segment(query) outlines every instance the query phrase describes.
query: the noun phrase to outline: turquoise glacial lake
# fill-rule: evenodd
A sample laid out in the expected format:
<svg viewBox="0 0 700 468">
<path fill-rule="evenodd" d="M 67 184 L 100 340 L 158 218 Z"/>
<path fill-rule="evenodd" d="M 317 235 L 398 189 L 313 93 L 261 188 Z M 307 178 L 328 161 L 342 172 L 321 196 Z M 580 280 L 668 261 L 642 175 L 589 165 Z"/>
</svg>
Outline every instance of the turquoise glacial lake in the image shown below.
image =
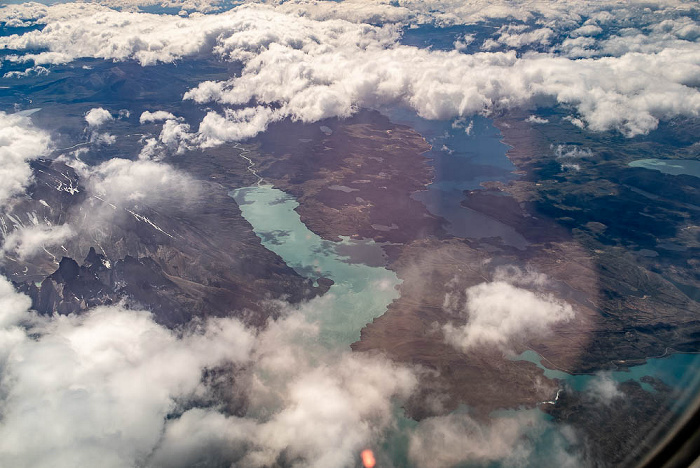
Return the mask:
<svg viewBox="0 0 700 468">
<path fill-rule="evenodd" d="M 684 174 L 700 178 L 700 161 L 692 160 L 662 159 L 643 159 L 639 160 L 633 161 L 628 164 L 631 167 L 638 167 L 652 170 L 656 170 L 666 174 L 677 175 Z"/>
<path fill-rule="evenodd" d="M 640 383 L 642 387 L 648 391 L 654 391 L 650 384 L 641 381 L 642 377 L 649 376 L 657 378 L 674 389 L 682 391 L 686 390 L 689 396 L 694 396 L 700 384 L 700 354 L 676 353 L 665 357 L 649 358 L 645 363 L 624 369 L 608 371 L 606 375 L 617 382 L 623 382 L 634 380 Z M 591 383 L 597 376 L 589 374 L 572 375 L 563 371 L 549 368 L 543 365 L 541 356 L 534 351 L 528 350 L 513 359 L 524 360 L 534 363 L 543 370 L 547 378 L 565 380 L 574 390 L 585 391 Z M 681 398 L 678 402 L 679 408 L 684 407 L 687 402 L 687 398 Z"/>
<path fill-rule="evenodd" d="M 350 247 L 381 250 L 372 240 L 353 240 L 345 239 L 341 242 L 331 242 L 323 239 L 311 231 L 304 225 L 295 209 L 299 205 L 294 198 L 271 185 L 261 185 L 234 190 L 230 194 L 239 205 L 245 218 L 251 225 L 265 247 L 279 255 L 287 264 L 303 276 L 314 279 L 325 277 L 333 280 L 334 284 L 327 293 L 323 311 L 310 309 L 307 313 L 316 315 L 308 317 L 310 321 L 318 322 L 321 328 L 320 338 L 326 345 L 347 346 L 360 339 L 360 330 L 375 318 L 384 314 L 389 304 L 400 296 L 396 287 L 401 283 L 394 272 L 380 266 L 370 266 L 360 263 L 353 263 L 349 257 L 340 253 Z"/>
</svg>

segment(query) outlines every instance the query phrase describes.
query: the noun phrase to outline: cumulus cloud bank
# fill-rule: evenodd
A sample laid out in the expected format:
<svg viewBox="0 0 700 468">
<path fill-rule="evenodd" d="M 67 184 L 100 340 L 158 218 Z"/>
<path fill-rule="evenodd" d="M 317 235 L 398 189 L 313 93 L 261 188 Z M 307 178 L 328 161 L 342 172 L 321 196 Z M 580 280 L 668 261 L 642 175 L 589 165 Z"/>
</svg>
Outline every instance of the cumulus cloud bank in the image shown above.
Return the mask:
<svg viewBox="0 0 700 468">
<path fill-rule="evenodd" d="M 316 342 L 318 327 L 293 311 L 260 333 L 246 328 L 234 318 L 211 319 L 174 332 L 155 323 L 148 312 L 101 306 L 80 316 L 39 317 L 28 311 L 30 299 L 16 292 L 8 281 L 0 277 L 0 412 L 0 462 L 3 466 L 34 467 L 104 466 L 109 467 L 157 466 L 184 467 L 214 461 L 252 466 L 270 466 L 282 457 L 297 466 L 330 467 L 353 466 L 359 451 L 393 424 L 393 397 L 406 398 L 416 385 L 415 373 L 379 357 L 356 355 L 345 351 L 321 353 Z M 248 404 L 244 415 L 235 415 L 221 407 L 221 393 Z M 203 378 L 218 369 L 219 378 Z"/>
<path fill-rule="evenodd" d="M 443 325 L 444 338 L 448 343 L 465 352 L 475 347 L 485 345 L 498 347 L 505 351 L 510 351 L 514 341 L 525 342 L 529 339 L 549 333 L 554 325 L 572 320 L 575 315 L 573 308 L 567 303 L 558 299 L 553 295 L 536 291 L 546 280 L 545 275 L 523 272 L 519 269 L 512 268 L 498 270 L 494 276 L 494 280 L 473 286 L 466 290 L 466 300 L 457 312 L 467 322 L 462 324 L 453 322 Z M 455 304 L 453 299 L 448 303 Z"/>
<path fill-rule="evenodd" d="M 400 44 L 398 29 L 391 25 L 379 27 L 336 19 L 354 5 L 333 4 L 339 15 L 317 13 L 325 8 L 323 1 L 279 6 L 245 5 L 221 14 L 183 18 L 117 11 L 94 5 L 59 5 L 25 13 L 48 27 L 0 39 L 0 47 L 14 49 L 43 48 L 63 58 L 92 57 L 119 60 L 133 59 L 145 65 L 171 61 L 203 52 L 244 64 L 242 74 L 226 81 L 202 83 L 185 96 L 200 103 L 216 102 L 233 108 L 223 113 L 210 112 L 200 125 L 197 141 L 204 146 L 228 140 L 242 140 L 264 130 L 269 123 L 288 117 L 308 122 L 330 117 L 348 117 L 360 107 L 400 103 L 433 120 L 497 112 L 547 101 L 570 108 L 573 120 L 594 131 L 615 130 L 631 137 L 656 129 L 660 119 L 699 115 L 700 93 L 696 88 L 700 74 L 700 50 L 691 25 L 671 16 L 672 6 L 641 14 L 651 26 L 661 18 L 670 22 L 662 29 L 647 27 L 638 30 L 643 40 L 658 47 L 641 47 L 627 35 L 594 39 L 596 23 L 632 24 L 615 1 L 597 7 L 590 1 L 566 14 L 566 21 L 582 21 L 575 12 L 592 14 L 595 24 L 579 25 L 570 32 L 578 48 L 586 47 L 597 52 L 577 56 L 565 43 L 553 45 L 552 49 L 518 55 L 514 49 L 554 41 L 553 19 L 573 27 L 550 11 L 551 21 L 536 29 L 520 24 L 504 26 L 491 41 L 505 50 L 468 55 L 461 52 L 421 49 Z M 485 13 L 486 17 L 518 18 L 512 5 L 500 3 L 501 13 Z M 459 17 L 459 4 L 438 1 L 436 12 L 451 7 Z M 407 1 L 408 18 L 416 18 L 421 7 Z M 551 2 L 553 11 L 563 15 L 567 2 Z M 480 18 L 473 7 L 469 21 Z"/>
<path fill-rule="evenodd" d="M 32 179 L 32 172 L 28 162 L 48 153 L 51 143 L 50 137 L 48 133 L 37 128 L 33 125 L 29 117 L 17 114 L 6 114 L 0 110 L 0 208 L 7 204 L 12 197 L 23 192 Z"/>
<path fill-rule="evenodd" d="M 200 329 L 180 336 L 155 324 L 147 312 L 122 310 L 113 306 L 96 309 L 81 317 L 59 317 L 42 321 L 29 331 L 40 334 L 39 338 L 22 337 L 11 349 L 2 374 L 2 420 L 0 424 L 0 460 L 8 466 L 87 466 L 124 467 L 143 462 L 159 439 L 165 416 L 176 407 L 174 398 L 195 395 L 200 385 L 202 368 L 229 362 L 239 363 L 247 359 L 254 338 L 235 320 L 210 321 Z"/>
<path fill-rule="evenodd" d="M 267 35 L 234 35 L 235 41 L 222 41 L 221 50 L 230 56 L 242 60 L 246 66 L 241 76 L 225 82 L 205 82 L 184 96 L 204 104 L 213 101 L 227 105 L 266 104 L 255 108 L 259 131 L 265 130 L 265 123 L 287 117 L 306 121 L 348 116 L 358 107 L 398 102 L 414 109 L 426 119 L 443 119 L 480 113 L 487 114 L 529 104 L 545 97 L 572 108 L 591 130 L 615 129 L 631 137 L 655 129 L 659 119 L 679 115 L 697 116 L 700 106 L 700 94 L 690 85 L 694 79 L 690 74 L 678 73 L 672 78 L 663 72 L 672 68 L 698 71 L 698 51 L 682 54 L 668 49 L 653 55 L 632 55 L 576 60 L 544 53 L 531 53 L 521 57 L 512 51 L 466 55 L 456 51 L 443 52 L 396 45 L 372 47 L 349 43 L 315 43 L 306 36 L 297 37 L 303 48 L 275 44 L 250 57 L 249 50 L 263 46 L 257 42 Z M 653 77 L 647 73 L 650 69 L 659 70 Z M 256 118 L 247 118 L 244 124 L 248 126 Z M 642 76 L 632 83 L 629 76 Z"/>
</svg>

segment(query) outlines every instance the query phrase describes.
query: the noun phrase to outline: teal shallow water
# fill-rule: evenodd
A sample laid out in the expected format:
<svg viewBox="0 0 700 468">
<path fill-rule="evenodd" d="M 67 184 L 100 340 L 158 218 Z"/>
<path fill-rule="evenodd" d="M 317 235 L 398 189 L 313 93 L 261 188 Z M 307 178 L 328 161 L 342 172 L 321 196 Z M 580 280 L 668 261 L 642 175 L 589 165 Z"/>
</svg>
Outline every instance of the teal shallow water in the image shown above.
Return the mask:
<svg viewBox="0 0 700 468">
<path fill-rule="evenodd" d="M 395 287 L 401 284 L 395 273 L 380 266 L 369 266 L 359 263 L 352 263 L 348 257 L 339 254 L 338 250 L 348 246 L 378 248 L 372 240 L 332 242 L 323 239 L 308 229 L 301 221 L 295 208 L 299 205 L 292 197 L 270 185 L 261 185 L 234 190 L 230 194 L 239 205 L 245 218 L 251 225 L 265 247 L 276 253 L 291 267 L 303 276 L 314 279 L 324 277 L 332 279 L 335 283 L 326 295 L 331 299 L 323 302 L 324 308 L 308 308 L 309 320 L 318 322 L 321 328 L 320 339 L 326 345 L 340 347 L 347 346 L 360 339 L 360 330 L 375 318 L 383 315 L 390 303 L 400 295 Z"/>
<path fill-rule="evenodd" d="M 700 161 L 692 160 L 660 159 L 643 159 L 639 160 L 633 161 L 628 164 L 631 167 L 639 167 L 659 171 L 666 174 L 677 175 L 684 174 L 694 176 L 700 178 Z"/>
<path fill-rule="evenodd" d="M 653 391 L 652 385 L 640 381 L 642 377 L 649 376 L 657 378 L 666 384 L 677 390 L 686 391 L 686 403 L 689 397 L 694 397 L 700 383 L 700 354 L 679 353 L 659 358 L 650 358 L 643 364 L 624 369 L 611 371 L 605 374 L 617 382 L 625 382 L 631 380 L 639 381 L 643 388 L 649 391 Z M 565 380 L 574 390 L 585 391 L 597 375 L 585 374 L 574 375 L 558 370 L 549 368 L 542 364 L 542 356 L 529 349 L 513 359 L 524 360 L 534 363 L 543 370 L 547 378 Z M 684 406 L 684 402 L 678 401 L 679 405 Z"/>
</svg>

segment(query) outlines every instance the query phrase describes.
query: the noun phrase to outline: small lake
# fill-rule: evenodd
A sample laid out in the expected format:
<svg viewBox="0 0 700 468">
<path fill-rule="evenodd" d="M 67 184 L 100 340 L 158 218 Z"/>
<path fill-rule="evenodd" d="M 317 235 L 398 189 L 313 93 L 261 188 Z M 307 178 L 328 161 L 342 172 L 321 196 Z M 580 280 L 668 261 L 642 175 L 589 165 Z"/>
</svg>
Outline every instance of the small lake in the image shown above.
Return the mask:
<svg viewBox="0 0 700 468">
<path fill-rule="evenodd" d="M 638 167 L 652 170 L 656 170 L 666 174 L 675 175 L 684 174 L 700 178 L 700 161 L 692 160 L 664 159 L 643 159 L 639 160 L 633 161 L 628 164 L 631 167 Z"/>
</svg>

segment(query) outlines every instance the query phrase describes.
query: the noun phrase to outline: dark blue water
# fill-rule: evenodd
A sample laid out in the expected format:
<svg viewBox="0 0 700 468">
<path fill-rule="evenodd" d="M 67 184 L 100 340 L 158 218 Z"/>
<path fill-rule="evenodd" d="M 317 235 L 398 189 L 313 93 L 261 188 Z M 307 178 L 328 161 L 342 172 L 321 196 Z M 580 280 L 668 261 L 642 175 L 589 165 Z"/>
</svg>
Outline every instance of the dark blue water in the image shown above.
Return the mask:
<svg viewBox="0 0 700 468">
<path fill-rule="evenodd" d="M 505 244 L 521 249 L 529 245 L 525 238 L 511 227 L 489 216 L 462 206 L 461 202 L 465 199 L 464 191 L 479 189 L 481 183 L 488 181 L 509 182 L 517 177 L 513 172 L 516 168 L 506 156 L 509 147 L 501 141 L 502 135 L 489 119 L 479 116 L 462 119 L 435 121 L 421 118 L 413 111 L 401 108 L 393 108 L 380 110 L 394 122 L 412 127 L 424 137 L 433 148 L 425 154 L 434 171 L 434 181 L 423 191 L 414 193 L 411 197 L 422 202 L 432 214 L 446 219 L 450 223 L 447 227 L 448 232 L 456 237 L 469 238 L 500 238 Z"/>
</svg>

